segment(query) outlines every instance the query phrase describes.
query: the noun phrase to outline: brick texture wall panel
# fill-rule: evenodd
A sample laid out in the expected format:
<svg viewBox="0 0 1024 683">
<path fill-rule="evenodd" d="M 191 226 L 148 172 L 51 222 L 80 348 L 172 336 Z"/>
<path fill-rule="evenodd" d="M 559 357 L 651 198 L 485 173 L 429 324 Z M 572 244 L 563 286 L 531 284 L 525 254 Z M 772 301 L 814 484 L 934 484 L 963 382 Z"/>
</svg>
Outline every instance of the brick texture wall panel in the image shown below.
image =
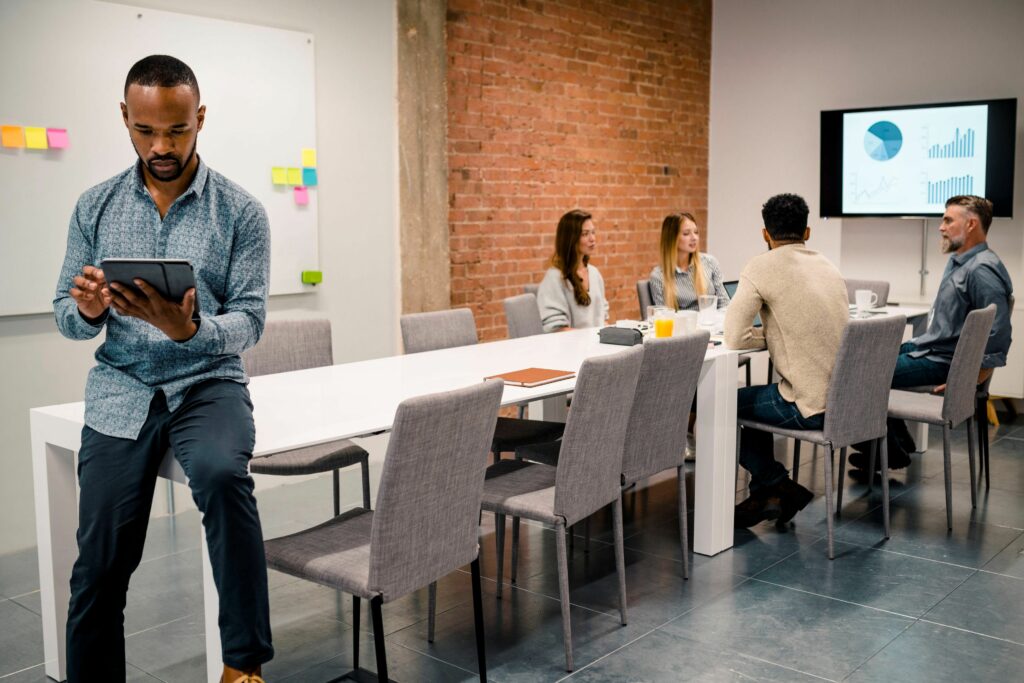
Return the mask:
<svg viewBox="0 0 1024 683">
<path fill-rule="evenodd" d="M 670 211 L 692 210 L 703 226 L 707 202 L 707 163 L 711 0 L 669 2 L 653 0 L 450 0 L 448 4 L 448 152 L 452 306 L 472 307 L 482 340 L 506 336 L 502 299 L 521 293 L 523 285 L 539 282 L 550 256 L 558 217 L 577 206 L 593 213 L 600 243 L 594 261 L 605 277 L 613 319 L 636 316 L 635 280 L 646 277 L 655 262 L 661 218 Z"/>
</svg>

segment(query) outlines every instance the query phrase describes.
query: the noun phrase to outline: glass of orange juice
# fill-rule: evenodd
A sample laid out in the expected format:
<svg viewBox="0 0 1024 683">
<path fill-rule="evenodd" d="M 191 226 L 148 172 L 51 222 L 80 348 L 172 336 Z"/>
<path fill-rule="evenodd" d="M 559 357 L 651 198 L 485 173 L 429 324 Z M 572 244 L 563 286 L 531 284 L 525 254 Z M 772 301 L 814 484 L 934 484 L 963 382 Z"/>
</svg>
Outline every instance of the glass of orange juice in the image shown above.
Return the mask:
<svg viewBox="0 0 1024 683">
<path fill-rule="evenodd" d="M 671 337 L 673 333 L 674 321 L 674 317 L 668 309 L 658 312 L 654 320 L 654 330 L 656 338 L 664 338 Z"/>
</svg>

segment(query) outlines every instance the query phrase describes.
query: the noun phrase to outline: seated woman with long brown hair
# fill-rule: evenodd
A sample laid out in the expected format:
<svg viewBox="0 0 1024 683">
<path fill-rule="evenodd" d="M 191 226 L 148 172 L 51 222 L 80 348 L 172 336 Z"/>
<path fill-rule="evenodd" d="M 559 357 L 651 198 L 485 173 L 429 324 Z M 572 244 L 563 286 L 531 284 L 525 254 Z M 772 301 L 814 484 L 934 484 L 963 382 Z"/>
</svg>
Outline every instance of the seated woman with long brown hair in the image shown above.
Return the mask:
<svg viewBox="0 0 1024 683">
<path fill-rule="evenodd" d="M 597 327 L 605 325 L 608 315 L 608 304 L 606 299 L 603 279 L 597 268 L 590 264 L 590 259 L 596 248 L 596 230 L 590 214 L 577 208 L 563 215 L 558 223 L 555 244 L 555 251 L 551 258 L 551 266 L 546 272 L 537 292 L 538 306 L 545 332 L 559 331 L 564 329 Z"/>
<path fill-rule="evenodd" d="M 718 296 L 718 308 L 725 308 L 729 302 L 729 297 L 724 287 L 718 262 L 714 257 L 699 251 L 699 233 L 695 219 L 691 214 L 682 212 L 666 216 L 662 225 L 660 245 L 660 263 L 652 269 L 649 280 L 652 298 L 654 305 L 667 306 L 676 310 L 698 310 L 698 296 L 712 294 Z M 666 279 L 664 273 L 672 273 L 673 277 Z"/>
</svg>

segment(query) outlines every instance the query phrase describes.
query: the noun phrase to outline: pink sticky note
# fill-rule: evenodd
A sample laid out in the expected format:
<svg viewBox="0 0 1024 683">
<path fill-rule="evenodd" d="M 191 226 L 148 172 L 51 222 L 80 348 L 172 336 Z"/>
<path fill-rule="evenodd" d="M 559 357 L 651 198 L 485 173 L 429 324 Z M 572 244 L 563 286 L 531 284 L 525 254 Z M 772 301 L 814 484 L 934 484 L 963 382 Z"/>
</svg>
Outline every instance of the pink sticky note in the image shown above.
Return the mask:
<svg viewBox="0 0 1024 683">
<path fill-rule="evenodd" d="M 308 189 L 303 186 L 298 186 L 294 188 L 294 198 L 297 205 L 307 205 L 309 200 L 308 193 Z"/>
<path fill-rule="evenodd" d="M 67 130 L 65 129 L 47 128 L 47 134 L 48 142 L 50 148 L 56 148 L 60 149 L 69 147 Z"/>
</svg>

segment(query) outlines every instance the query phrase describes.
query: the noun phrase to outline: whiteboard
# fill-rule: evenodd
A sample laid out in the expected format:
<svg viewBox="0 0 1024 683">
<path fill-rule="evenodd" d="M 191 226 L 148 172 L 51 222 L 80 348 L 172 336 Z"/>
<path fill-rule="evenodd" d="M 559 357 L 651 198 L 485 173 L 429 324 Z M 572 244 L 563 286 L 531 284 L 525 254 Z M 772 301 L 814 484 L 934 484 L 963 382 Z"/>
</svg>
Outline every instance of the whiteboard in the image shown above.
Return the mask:
<svg viewBox="0 0 1024 683">
<path fill-rule="evenodd" d="M 271 184 L 271 167 L 301 167 L 301 149 L 316 148 L 314 46 L 311 34 L 88 0 L 1 0 L 0 15 L 0 124 L 68 129 L 69 147 L 61 150 L 0 149 L 0 292 L 0 316 L 49 312 L 65 249 L 69 219 L 80 193 L 128 168 L 137 158 L 121 118 L 119 105 L 127 72 L 138 59 L 151 54 L 171 54 L 194 69 L 207 110 L 205 125 L 198 138 L 197 151 L 204 162 L 255 196 L 267 210 L 271 228 L 271 294 L 299 293 L 312 287 L 301 283 L 302 270 L 319 270 L 317 236 L 317 187 L 310 187 L 308 205 L 297 206 L 292 187 Z"/>
</svg>

